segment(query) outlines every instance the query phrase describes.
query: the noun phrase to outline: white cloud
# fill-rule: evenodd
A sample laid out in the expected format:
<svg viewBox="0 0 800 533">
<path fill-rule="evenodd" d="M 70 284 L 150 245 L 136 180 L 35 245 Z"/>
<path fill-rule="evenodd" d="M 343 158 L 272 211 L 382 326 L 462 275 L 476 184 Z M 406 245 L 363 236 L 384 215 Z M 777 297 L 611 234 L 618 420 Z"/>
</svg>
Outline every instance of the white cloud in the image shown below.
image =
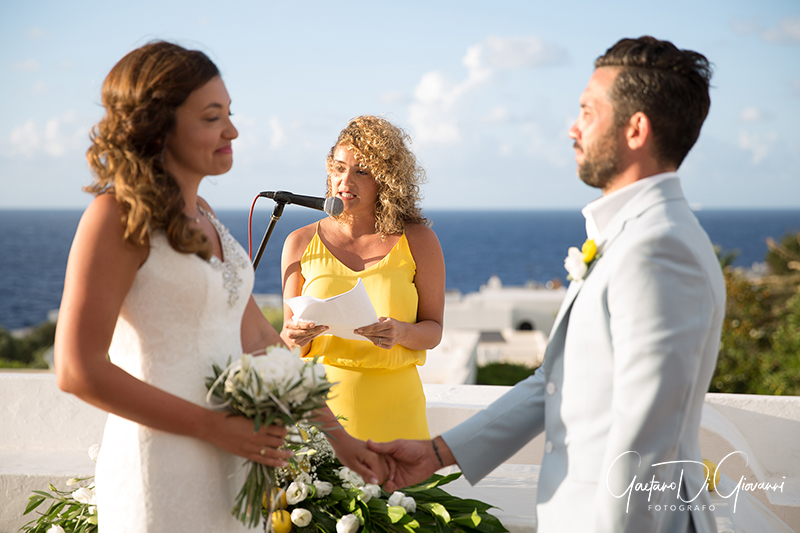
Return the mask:
<svg viewBox="0 0 800 533">
<path fill-rule="evenodd" d="M 489 111 L 489 113 L 485 114 L 481 119 L 482 122 L 493 123 L 498 123 L 507 122 L 510 117 L 510 113 L 508 109 L 504 106 L 496 106 Z"/>
<path fill-rule="evenodd" d="M 512 70 L 562 64 L 566 59 L 567 55 L 565 50 L 559 47 L 545 43 L 535 36 L 503 38 L 495 36 L 489 36 L 481 42 L 469 48 L 463 62 L 469 68 L 478 72 L 489 71 Z"/>
<path fill-rule="evenodd" d="M 271 134 L 269 146 L 271 150 L 277 150 L 286 144 L 287 140 L 285 130 L 277 117 L 270 117 L 270 126 Z"/>
<path fill-rule="evenodd" d="M 766 41 L 784 44 L 793 44 L 800 43 L 800 17 L 788 17 L 783 19 L 779 22 L 778 26 L 764 30 L 761 37 Z"/>
<path fill-rule="evenodd" d="M 399 104 L 408 103 L 409 99 L 407 95 L 400 91 L 392 91 L 385 93 L 380 96 L 380 102 L 388 104 Z"/>
<path fill-rule="evenodd" d="M 27 30 L 27 36 L 32 39 L 38 39 L 44 36 L 46 34 L 45 33 L 41 28 L 35 27 Z"/>
<path fill-rule="evenodd" d="M 740 130 L 739 139 L 739 147 L 752 153 L 752 164 L 758 165 L 770 154 L 775 143 L 778 139 L 778 135 L 773 132 L 766 135 L 753 135 L 744 130 Z"/>
<path fill-rule="evenodd" d="M 40 66 L 39 62 L 35 59 L 28 59 L 23 61 L 11 64 L 11 68 L 16 71 L 23 72 L 35 72 L 39 70 Z"/>
<path fill-rule="evenodd" d="M 0 147 L 3 153 L 12 157 L 25 157 L 29 158 L 41 153 L 57 158 L 82 151 L 86 146 L 90 126 L 78 125 L 76 113 L 69 112 L 59 117 L 49 119 L 41 128 L 36 120 L 29 120 L 12 131 L 8 138 L 0 141 Z"/>
<path fill-rule="evenodd" d="M 33 84 L 32 89 L 35 94 L 43 94 L 47 92 L 47 87 L 45 83 L 43 81 L 39 80 Z"/>
<path fill-rule="evenodd" d="M 457 82 L 450 81 L 441 71 L 434 71 L 423 74 L 414 91 L 414 100 L 409 106 L 409 121 L 414 131 L 415 140 L 420 143 L 455 144 L 463 138 L 460 125 L 464 120 L 463 114 L 469 114 L 472 109 L 461 109 L 459 104 L 463 103 L 467 96 L 486 84 L 499 72 L 537 68 L 542 66 L 563 64 L 567 56 L 565 51 L 559 47 L 545 43 L 535 36 L 505 38 L 491 35 L 468 48 L 461 63 L 467 69 L 466 78 Z M 475 117 L 476 122 L 495 121 L 508 121 L 510 114 L 507 109 L 496 108 L 483 116 Z"/>
<path fill-rule="evenodd" d="M 746 35 L 755 34 L 764 41 L 779 44 L 800 44 L 800 17 L 787 17 L 780 20 L 776 26 L 766 28 L 755 22 L 732 21 L 733 30 L 740 34 Z"/>
<path fill-rule="evenodd" d="M 747 123 L 755 122 L 759 122 L 765 119 L 763 114 L 758 108 L 754 107 L 747 107 L 740 112 L 739 117 L 739 121 Z"/>
</svg>

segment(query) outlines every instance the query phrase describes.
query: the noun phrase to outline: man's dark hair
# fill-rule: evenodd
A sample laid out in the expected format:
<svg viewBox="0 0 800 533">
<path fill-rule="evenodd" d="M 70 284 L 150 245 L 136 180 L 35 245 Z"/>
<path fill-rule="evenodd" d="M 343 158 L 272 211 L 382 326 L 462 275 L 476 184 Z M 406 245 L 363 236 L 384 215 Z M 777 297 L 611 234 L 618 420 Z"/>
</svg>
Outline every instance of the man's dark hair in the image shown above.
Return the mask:
<svg viewBox="0 0 800 533">
<path fill-rule="evenodd" d="M 615 122 L 617 127 L 624 125 L 635 112 L 643 112 L 651 122 L 657 159 L 661 162 L 673 164 L 678 168 L 696 141 L 710 106 L 709 85 L 712 72 L 711 65 L 705 56 L 690 50 L 680 50 L 668 41 L 662 41 L 649 36 L 644 36 L 637 39 L 622 39 L 610 48 L 595 61 L 595 67 L 618 67 L 622 68 L 608 94 L 614 107 Z"/>
</svg>

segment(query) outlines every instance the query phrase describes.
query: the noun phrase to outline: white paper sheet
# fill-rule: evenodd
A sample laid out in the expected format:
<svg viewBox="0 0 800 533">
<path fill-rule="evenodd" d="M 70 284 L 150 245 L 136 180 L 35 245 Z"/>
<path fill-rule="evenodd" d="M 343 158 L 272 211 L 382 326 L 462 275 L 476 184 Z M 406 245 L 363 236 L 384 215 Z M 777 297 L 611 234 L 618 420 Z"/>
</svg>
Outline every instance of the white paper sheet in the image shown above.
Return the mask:
<svg viewBox="0 0 800 533">
<path fill-rule="evenodd" d="M 321 299 L 306 295 L 290 298 L 284 301 L 292 310 L 295 323 L 299 320 L 311 322 L 317 325 L 325 325 L 330 328 L 323 334 L 337 336 L 346 339 L 368 341 L 366 337 L 352 333 L 355 329 L 376 323 L 378 318 L 360 277 L 355 287 L 347 292 L 325 299 Z"/>
</svg>

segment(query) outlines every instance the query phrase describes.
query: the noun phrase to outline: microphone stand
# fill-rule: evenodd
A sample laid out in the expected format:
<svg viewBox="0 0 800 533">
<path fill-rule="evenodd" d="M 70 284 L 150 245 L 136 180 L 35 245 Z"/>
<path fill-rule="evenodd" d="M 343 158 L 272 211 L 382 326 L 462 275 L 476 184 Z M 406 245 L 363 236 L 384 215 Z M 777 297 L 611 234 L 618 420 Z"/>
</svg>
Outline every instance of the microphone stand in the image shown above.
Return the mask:
<svg viewBox="0 0 800 533">
<path fill-rule="evenodd" d="M 282 215 L 286 202 L 276 202 L 271 217 L 269 224 L 253 261 L 253 269 L 255 271 L 260 261 L 262 255 L 276 223 Z"/>
</svg>

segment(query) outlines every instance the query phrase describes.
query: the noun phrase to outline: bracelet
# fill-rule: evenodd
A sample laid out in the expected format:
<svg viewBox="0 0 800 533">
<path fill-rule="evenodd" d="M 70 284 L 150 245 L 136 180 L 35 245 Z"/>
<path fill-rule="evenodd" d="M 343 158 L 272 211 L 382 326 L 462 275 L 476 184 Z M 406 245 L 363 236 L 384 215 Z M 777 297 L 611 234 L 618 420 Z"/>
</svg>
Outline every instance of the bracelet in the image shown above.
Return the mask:
<svg viewBox="0 0 800 533">
<path fill-rule="evenodd" d="M 434 439 L 431 440 L 431 441 L 434 452 L 439 463 L 441 467 L 445 466 L 442 460 L 440 455 L 436 444 Z"/>
</svg>

